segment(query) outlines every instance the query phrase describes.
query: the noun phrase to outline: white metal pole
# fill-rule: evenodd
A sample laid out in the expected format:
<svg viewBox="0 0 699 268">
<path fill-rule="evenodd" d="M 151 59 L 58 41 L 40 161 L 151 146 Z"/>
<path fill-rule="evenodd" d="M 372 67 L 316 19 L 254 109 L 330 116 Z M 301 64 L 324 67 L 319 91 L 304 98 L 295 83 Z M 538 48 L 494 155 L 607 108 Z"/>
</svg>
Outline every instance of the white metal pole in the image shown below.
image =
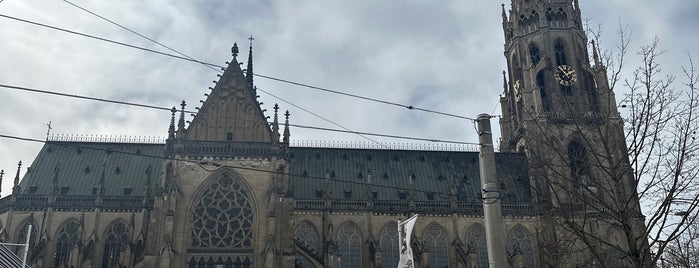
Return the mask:
<svg viewBox="0 0 699 268">
<path fill-rule="evenodd" d="M 500 189 L 496 175 L 494 151 L 490 121 L 491 116 L 487 114 L 480 114 L 477 119 L 477 123 L 480 147 L 480 174 L 482 186 L 482 194 L 487 248 L 490 267 L 495 268 L 503 268 L 508 266 L 506 256 L 504 231 L 500 203 Z"/>
<path fill-rule="evenodd" d="M 26 241 L 24 249 L 24 253 L 22 265 L 22 268 L 26 268 L 26 261 L 28 253 L 30 239 L 32 231 L 32 225 L 30 224 L 28 225 L 27 236 Z"/>
</svg>

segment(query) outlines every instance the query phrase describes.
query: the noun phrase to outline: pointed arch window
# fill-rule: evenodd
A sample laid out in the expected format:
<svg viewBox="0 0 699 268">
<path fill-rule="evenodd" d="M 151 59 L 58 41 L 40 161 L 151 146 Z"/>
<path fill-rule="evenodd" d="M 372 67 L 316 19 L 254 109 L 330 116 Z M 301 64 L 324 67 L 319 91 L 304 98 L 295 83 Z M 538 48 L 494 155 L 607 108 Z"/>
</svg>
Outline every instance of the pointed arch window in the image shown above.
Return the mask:
<svg viewBox="0 0 699 268">
<path fill-rule="evenodd" d="M 29 242 L 29 252 L 27 256 L 28 260 L 33 260 L 31 253 L 34 248 L 36 244 L 37 238 L 37 232 L 38 228 L 37 224 L 33 220 L 31 216 L 21 225 L 21 227 L 17 236 L 16 243 L 23 244 L 27 242 L 26 239 L 29 232 L 29 227 L 31 224 L 31 234 Z M 23 247 L 16 247 L 15 253 L 19 253 L 23 251 Z M 22 255 L 17 255 L 20 256 Z"/>
<path fill-rule="evenodd" d="M 243 249 L 252 250 L 253 232 L 253 212 L 250 195 L 243 184 L 238 179 L 227 174 L 222 174 L 203 189 L 193 206 L 191 228 L 191 248 L 210 248 Z"/>
<path fill-rule="evenodd" d="M 540 95 L 542 107 L 543 112 L 550 112 L 551 110 L 551 102 L 549 96 L 548 96 L 546 87 L 544 69 L 537 74 L 536 80 Z"/>
<path fill-rule="evenodd" d="M 566 55 L 565 46 L 562 40 L 557 40 L 554 46 L 555 58 L 557 67 L 558 66 L 563 65 L 567 65 L 567 59 Z"/>
<path fill-rule="evenodd" d="M 361 236 L 359 231 L 357 227 L 351 224 L 346 224 L 338 231 L 337 240 L 338 248 L 338 252 L 341 257 L 341 263 L 342 267 L 362 267 L 361 240 Z"/>
<path fill-rule="evenodd" d="M 489 264 L 487 250 L 487 244 L 485 238 L 485 229 L 483 225 L 479 224 L 475 224 L 470 227 L 466 235 L 467 246 L 469 258 L 475 257 L 476 267 L 488 267 Z"/>
<path fill-rule="evenodd" d="M 507 255 L 511 264 L 515 267 L 535 267 L 534 252 L 532 244 L 531 234 L 523 225 L 517 225 L 512 228 L 508 236 L 507 249 Z"/>
<path fill-rule="evenodd" d="M 307 221 L 303 221 L 295 230 L 294 235 L 295 243 L 304 250 L 308 251 L 307 253 L 312 255 L 319 256 L 320 255 L 319 236 L 317 231 L 313 224 Z M 303 254 L 297 253 L 295 257 L 295 267 L 314 267 L 311 262 Z"/>
<path fill-rule="evenodd" d="M 102 267 L 125 267 L 130 264 L 130 260 L 128 260 L 128 254 L 125 254 L 129 246 L 129 226 L 122 221 L 117 221 L 111 225 L 104 237 L 104 244 L 102 262 Z"/>
<path fill-rule="evenodd" d="M 541 58 L 539 47 L 535 44 L 533 44 L 533 43 L 529 45 L 529 50 L 530 58 L 532 66 L 535 66 L 540 62 Z"/>
<path fill-rule="evenodd" d="M 389 222 L 383 229 L 380 236 L 381 260 L 381 267 L 393 267 L 398 265 L 399 257 L 399 243 L 398 234 L 397 223 L 393 222 Z"/>
<path fill-rule="evenodd" d="M 71 254 L 78 250 L 77 248 L 77 244 L 79 241 L 78 231 L 80 226 L 77 220 L 68 220 L 59 231 L 56 237 L 55 253 L 54 263 L 54 267 L 69 267 L 73 266 L 77 264 L 77 254 Z"/>
<path fill-rule="evenodd" d="M 587 154 L 587 151 L 584 145 L 578 140 L 574 139 L 569 143 L 568 148 L 569 163 L 572 176 L 575 184 L 579 186 L 591 187 L 595 186 L 590 175 L 590 171 Z"/>
<path fill-rule="evenodd" d="M 446 243 L 446 233 L 444 229 L 437 224 L 432 224 L 425 229 L 424 238 L 424 242 L 429 253 L 429 267 L 448 267 L 448 253 Z"/>
</svg>

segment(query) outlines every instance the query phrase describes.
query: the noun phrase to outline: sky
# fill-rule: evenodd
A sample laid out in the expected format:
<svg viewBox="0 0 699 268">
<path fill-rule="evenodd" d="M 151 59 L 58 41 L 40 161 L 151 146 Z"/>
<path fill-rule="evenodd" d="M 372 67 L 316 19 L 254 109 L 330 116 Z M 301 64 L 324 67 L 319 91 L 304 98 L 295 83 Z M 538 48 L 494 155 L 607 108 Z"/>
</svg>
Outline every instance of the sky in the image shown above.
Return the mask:
<svg viewBox="0 0 699 268">
<path fill-rule="evenodd" d="M 254 71 L 260 74 L 325 88 L 468 117 L 484 113 L 500 115 L 498 100 L 502 90 L 502 72 L 506 67 L 503 49 L 501 2 L 509 9 L 510 1 L 470 0 L 417 1 L 411 0 L 310 1 L 258 0 L 196 1 L 137 0 L 103 1 L 70 0 L 75 4 L 92 11 L 198 60 L 222 65 L 231 60 L 231 46 L 237 41 L 241 51 L 238 60 L 247 64 L 248 36 L 254 36 Z M 185 99 L 189 109 L 199 105 L 218 73 L 199 64 L 39 27 L 0 17 L 0 84 L 166 107 L 173 107 Z M 256 77 L 254 82 L 260 89 L 278 96 L 281 100 L 261 92 L 260 100 L 270 116 L 274 102 L 291 113 L 291 124 L 453 141 L 478 142 L 472 121 L 355 99 Z M 168 112 L 0 88 L 0 134 L 42 140 L 46 139 L 47 123 L 51 122 L 52 134 L 166 137 L 170 117 Z M 679 74 L 681 67 L 688 65 L 687 54 L 698 55 L 699 1 L 675 0 L 585 0 L 580 3 L 584 19 L 605 29 L 600 48 L 614 52 L 618 25 L 626 25 L 632 34 L 632 51 L 658 37 L 664 50 L 661 60 L 666 74 Z M 0 0 L 0 14 L 38 22 L 160 51 L 167 50 L 60 0 Z M 22 176 L 41 148 L 41 143 L 0 138 L 0 168 L 5 170 L 1 193 L 3 197 L 10 193 L 18 161 L 23 161 Z M 372 137 L 373 142 L 356 135 L 291 128 L 292 142 L 346 141 L 370 144 L 420 143 L 411 141 Z M 629 74 L 638 58 L 632 58 L 625 73 Z M 492 119 L 493 129 L 499 129 L 497 119 Z M 322 119 L 293 105 L 320 115 Z"/>
</svg>

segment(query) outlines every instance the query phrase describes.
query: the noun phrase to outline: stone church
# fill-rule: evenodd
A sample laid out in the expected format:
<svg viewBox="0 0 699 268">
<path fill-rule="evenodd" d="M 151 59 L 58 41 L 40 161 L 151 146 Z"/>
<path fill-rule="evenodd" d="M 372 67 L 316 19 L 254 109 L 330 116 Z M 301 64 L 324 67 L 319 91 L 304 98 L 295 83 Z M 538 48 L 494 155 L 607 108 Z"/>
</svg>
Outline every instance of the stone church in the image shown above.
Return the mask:
<svg viewBox="0 0 699 268">
<path fill-rule="evenodd" d="M 417 267 L 488 267 L 478 152 L 455 151 L 300 147 L 290 146 L 289 115 L 275 106 L 271 122 L 263 115 L 252 80 L 252 46 L 245 72 L 241 69 L 235 45 L 232 60 L 189 124 L 185 120 L 185 103 L 173 109 L 165 143 L 147 143 L 124 140 L 104 141 L 49 139 L 29 167 L 18 165 L 12 195 L 0 199 L 0 241 L 23 243 L 32 225 L 28 262 L 36 267 L 396 267 L 398 260 L 397 220 L 420 214 L 414 229 L 412 246 Z M 604 123 L 619 121 L 613 93 L 607 85 L 606 71 L 593 44 L 591 58 L 577 0 L 512 0 L 512 10 L 502 10 L 507 68 L 501 100 L 501 146 L 496 158 L 508 262 L 513 267 L 594 267 L 583 246 L 577 253 L 552 250 L 571 234 L 559 229 L 554 208 L 581 205 L 571 191 L 603 192 L 605 178 L 587 161 L 599 144 L 583 137 Z M 610 129 L 611 135 L 597 137 L 615 145 L 617 159 L 625 159 L 622 127 Z M 621 183 L 614 190 L 622 195 L 634 197 L 633 184 Z M 607 244 L 627 247 L 612 235 Z M 621 268 L 627 264 L 611 259 L 609 264 Z M 550 152 L 548 136 L 560 153 Z"/>
</svg>

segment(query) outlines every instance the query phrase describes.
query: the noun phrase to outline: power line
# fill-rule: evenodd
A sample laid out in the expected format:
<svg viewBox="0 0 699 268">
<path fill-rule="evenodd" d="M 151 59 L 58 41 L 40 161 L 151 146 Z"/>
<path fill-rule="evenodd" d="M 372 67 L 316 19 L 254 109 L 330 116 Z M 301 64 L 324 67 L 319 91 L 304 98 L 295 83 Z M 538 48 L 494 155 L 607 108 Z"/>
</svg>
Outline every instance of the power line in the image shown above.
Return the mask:
<svg viewBox="0 0 699 268">
<path fill-rule="evenodd" d="M 259 77 L 264 78 L 275 81 L 286 83 L 309 88 L 322 91 L 341 95 L 360 99 L 399 107 L 406 108 L 410 110 L 416 110 L 431 113 L 447 116 L 459 118 L 468 120 L 475 121 L 475 119 L 459 115 L 442 112 L 429 109 L 425 109 L 417 107 L 411 105 L 407 105 L 394 102 L 377 99 L 349 93 L 343 92 L 321 87 L 314 86 L 306 84 L 278 78 L 255 73 L 252 75 Z"/>
<path fill-rule="evenodd" d="M 256 89 L 259 90 L 279 100 L 295 107 L 313 115 L 321 119 L 345 130 L 345 131 L 349 133 L 353 133 L 361 137 L 379 145 L 385 148 L 389 148 L 389 147 L 379 142 L 365 136 L 365 134 L 360 134 L 360 132 L 356 132 L 349 129 L 326 118 L 313 112 L 306 109 L 286 100 L 281 98 L 262 89 L 258 88 Z"/>
<path fill-rule="evenodd" d="M 195 59 L 173 48 L 163 44 L 155 40 L 137 32 L 96 13 L 89 10 L 71 2 L 67 0 L 63 1 L 67 3 L 86 12 L 110 23 L 128 31 L 138 36 L 154 43 L 191 60 Z M 352 131 L 347 128 L 318 114 L 311 111 L 284 99 L 281 98 L 268 92 L 260 89 L 263 92 L 286 103 L 303 111 L 319 118 L 331 124 L 339 127 L 348 131 Z M 365 139 L 384 147 L 389 148 L 379 142 L 360 134 L 356 134 Z M 214 70 L 221 73 L 224 68 L 218 69 L 212 67 L 208 65 L 203 65 Z"/>
<path fill-rule="evenodd" d="M 94 150 L 128 155 L 136 157 L 141 157 L 183 162 L 193 163 L 199 166 L 203 169 L 209 172 L 213 172 L 221 168 L 228 168 L 253 171 L 266 173 L 286 175 L 290 177 L 309 179 L 332 181 L 337 182 L 367 186 L 383 188 L 436 194 L 442 196 L 448 196 L 451 194 L 410 188 L 393 186 L 346 180 L 347 181 L 329 177 L 320 177 L 308 175 L 274 171 L 248 167 L 239 166 L 221 165 L 216 163 L 212 163 L 204 161 L 198 161 L 186 159 L 179 159 L 164 157 L 166 156 L 153 155 L 108 149 L 97 148 L 89 146 L 82 146 L 72 142 L 65 142 L 47 141 L 10 135 L 0 134 L 0 138 L 12 139 L 16 140 L 39 143 L 45 144 L 49 143 L 72 147 L 76 148 Z M 209 165 L 217 167 L 215 170 L 211 170 L 204 167 Z"/>
<path fill-rule="evenodd" d="M 42 94 L 46 94 L 64 97 L 81 99 L 116 104 L 151 109 L 166 111 L 170 112 L 172 108 L 163 107 L 145 104 L 122 101 L 99 98 L 81 95 L 63 93 L 46 90 L 24 87 L 10 85 L 0 84 L 0 88 L 5 88 Z M 325 128 L 319 127 L 290 124 L 290 126 L 301 128 L 333 132 L 349 133 L 350 134 L 372 136 L 401 139 L 442 143 L 448 143 L 468 145 L 478 145 L 478 143 L 433 139 L 410 137 L 404 136 L 353 131 L 345 128 L 344 130 Z M 239 119 L 228 116 L 215 115 L 202 112 L 188 111 L 184 111 L 185 113 L 201 115 L 202 116 L 215 117 L 227 119 Z M 241 119 L 243 120 L 256 121 L 251 119 Z M 383 145 L 381 146 L 388 148 L 387 146 Z"/>
<path fill-rule="evenodd" d="M 137 32 L 129 28 L 111 20 L 94 12 L 82 7 L 67 0 L 62 0 L 65 2 L 92 15 L 97 17 L 119 27 L 132 33 L 147 40 L 167 49 L 180 55 L 181 56 L 193 61 L 199 62 L 193 58 L 177 50 L 148 37 Z M 205 66 L 217 71 L 220 70 L 211 66 L 213 65 L 203 64 Z M 218 66 L 221 68 L 224 66 Z"/>
<path fill-rule="evenodd" d="M 362 96 L 310 85 L 302 83 L 295 82 L 288 80 L 260 74 L 252 74 L 254 75 L 263 78 L 294 85 L 322 91 L 346 96 L 379 103 L 406 108 L 410 110 L 414 110 L 441 115 L 474 121 L 476 120 L 470 117 L 428 109 L 418 107 L 414 106 Z M 82 33 L 58 27 L 22 19 L 6 15 L 0 13 L 0 17 L 2 17 L 18 21 L 55 30 L 73 34 L 98 40 L 110 43 L 124 46 L 144 51 L 158 54 L 205 65 L 211 68 L 215 67 L 225 69 L 226 67 L 221 65 L 205 62 L 190 58 L 185 57 L 163 52 L 141 47 L 92 35 Z"/>
</svg>

